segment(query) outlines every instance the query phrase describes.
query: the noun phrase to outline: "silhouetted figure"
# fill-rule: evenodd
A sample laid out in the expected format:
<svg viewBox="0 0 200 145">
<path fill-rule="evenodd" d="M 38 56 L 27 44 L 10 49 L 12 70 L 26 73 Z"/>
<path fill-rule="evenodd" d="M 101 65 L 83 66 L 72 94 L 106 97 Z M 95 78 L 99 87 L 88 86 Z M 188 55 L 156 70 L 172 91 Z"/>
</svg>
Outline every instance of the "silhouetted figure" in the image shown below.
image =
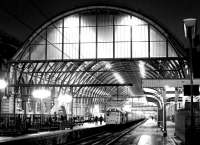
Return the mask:
<svg viewBox="0 0 200 145">
<path fill-rule="evenodd" d="M 98 123 L 98 117 L 96 115 L 94 119 L 96 126 Z"/>
<path fill-rule="evenodd" d="M 61 115 L 61 122 L 64 122 L 64 117 L 65 116 Z"/>
<path fill-rule="evenodd" d="M 54 113 L 54 120 L 56 123 L 57 119 L 57 115 L 55 111 Z"/>
<path fill-rule="evenodd" d="M 16 119 L 16 125 L 17 129 L 19 129 L 20 131 L 21 127 L 21 122 L 22 124 L 21 120 L 20 115 L 19 113 Z"/>
<path fill-rule="evenodd" d="M 53 121 L 52 120 L 51 116 L 49 116 L 49 121 L 48 119 L 49 123 L 49 126 L 51 126 Z"/>
<path fill-rule="evenodd" d="M 102 125 L 103 117 L 101 115 L 99 119 L 100 121 L 100 125 Z"/>
</svg>

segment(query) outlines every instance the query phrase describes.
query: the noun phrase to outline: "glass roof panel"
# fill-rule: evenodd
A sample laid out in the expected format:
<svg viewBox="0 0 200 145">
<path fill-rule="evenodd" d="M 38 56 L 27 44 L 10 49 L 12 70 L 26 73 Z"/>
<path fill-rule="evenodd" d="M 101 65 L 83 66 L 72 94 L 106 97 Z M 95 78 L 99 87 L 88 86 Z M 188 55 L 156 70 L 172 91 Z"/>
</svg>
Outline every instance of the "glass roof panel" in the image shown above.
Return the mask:
<svg viewBox="0 0 200 145">
<path fill-rule="evenodd" d="M 31 60 L 58 59 L 80 59 L 111 58 L 115 57 L 120 58 L 130 58 L 132 54 L 132 58 L 149 57 L 167 57 L 167 47 L 166 38 L 154 27 L 143 20 L 134 16 L 131 16 L 122 12 L 120 13 L 108 13 L 108 11 L 100 15 L 100 11 L 89 11 L 86 13 L 79 13 L 64 17 L 53 23 L 46 28 L 43 29 L 33 40 L 31 44 L 28 48 L 23 48 L 26 49 L 31 48 L 31 51 L 20 51 L 24 54 L 22 59 L 29 59 L 29 52 L 30 52 Z M 169 43 L 168 45 L 168 56 L 176 56 L 176 53 L 173 48 Z M 111 12 L 113 11 L 109 10 Z"/>
</svg>

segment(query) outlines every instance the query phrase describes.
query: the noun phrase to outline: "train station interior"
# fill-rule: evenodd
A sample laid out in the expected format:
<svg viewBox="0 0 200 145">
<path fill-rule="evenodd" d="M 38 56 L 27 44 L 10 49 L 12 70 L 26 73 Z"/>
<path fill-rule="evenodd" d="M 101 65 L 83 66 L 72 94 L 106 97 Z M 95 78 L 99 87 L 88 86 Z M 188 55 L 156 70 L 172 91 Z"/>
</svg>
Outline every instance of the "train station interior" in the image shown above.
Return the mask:
<svg viewBox="0 0 200 145">
<path fill-rule="evenodd" d="M 198 145 L 197 141 L 200 136 L 200 95 L 199 91 L 200 79 L 200 67 L 199 63 L 200 53 L 200 37 L 198 29 L 199 9 L 195 0 L 179 2 L 175 2 L 171 0 L 165 1 L 129 0 L 125 1 L 119 0 L 88 0 L 82 1 L 78 0 L 68 1 L 62 0 L 58 1 L 52 0 L 32 0 L 28 1 L 22 0 L 1 0 L 0 5 L 0 144 L 38 144 L 50 145 L 69 144 L 103 144 L 104 141 L 108 144 L 161 145 Z M 95 133 L 111 135 L 110 131 L 117 135 L 112 135 L 113 140 L 99 141 L 94 143 L 88 138 Z M 110 130 L 106 133 L 102 131 Z M 132 130 L 125 131 L 128 128 Z"/>
</svg>

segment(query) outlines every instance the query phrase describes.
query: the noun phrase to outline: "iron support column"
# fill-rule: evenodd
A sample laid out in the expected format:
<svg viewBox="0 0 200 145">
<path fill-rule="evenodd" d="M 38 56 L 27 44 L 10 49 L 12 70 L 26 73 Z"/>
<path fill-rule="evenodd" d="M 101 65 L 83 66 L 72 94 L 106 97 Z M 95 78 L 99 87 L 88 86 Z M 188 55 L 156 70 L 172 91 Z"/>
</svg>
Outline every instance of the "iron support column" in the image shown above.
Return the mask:
<svg viewBox="0 0 200 145">
<path fill-rule="evenodd" d="M 70 87 L 70 92 L 72 96 L 71 107 L 71 115 L 73 121 L 73 96 L 74 98 L 73 93 L 73 87 Z"/>
<path fill-rule="evenodd" d="M 166 127 L 167 129 L 166 124 L 166 91 L 164 88 L 162 92 L 163 100 L 163 136 L 166 137 L 167 135 L 167 130 Z"/>
<path fill-rule="evenodd" d="M 175 89 L 175 100 L 174 113 L 177 111 L 177 106 L 179 95 L 179 91 L 177 87 Z"/>
<path fill-rule="evenodd" d="M 190 112 L 191 116 L 191 120 L 190 133 L 191 137 L 190 138 L 190 142 L 192 145 L 193 129 L 194 122 L 193 107 L 193 71 L 192 56 L 193 41 L 192 36 L 192 28 L 189 28 L 188 32 L 189 34 L 189 42 L 190 48 L 189 53 L 190 51 L 190 57 L 189 55 L 190 59 L 189 61 L 190 63 L 190 87 L 191 99 L 190 108 L 191 114 Z"/>
</svg>

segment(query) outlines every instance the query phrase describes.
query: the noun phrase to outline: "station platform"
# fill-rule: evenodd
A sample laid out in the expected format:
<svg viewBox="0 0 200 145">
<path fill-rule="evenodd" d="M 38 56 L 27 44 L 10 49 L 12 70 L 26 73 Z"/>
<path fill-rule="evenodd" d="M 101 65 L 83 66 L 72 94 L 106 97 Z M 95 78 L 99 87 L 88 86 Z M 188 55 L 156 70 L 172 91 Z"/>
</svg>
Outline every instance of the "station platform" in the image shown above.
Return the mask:
<svg viewBox="0 0 200 145">
<path fill-rule="evenodd" d="M 51 131 L 45 131 L 34 133 L 27 134 L 18 136 L 0 136 L 0 144 L 16 144 L 12 142 L 24 141 L 23 140 L 26 142 L 26 140 L 37 140 L 44 139 L 44 141 L 47 137 L 49 139 L 49 136 L 51 136 L 50 138 L 59 138 L 59 136 L 66 135 L 66 133 L 69 138 L 67 139 L 70 140 L 76 138 L 74 137 L 81 136 L 81 135 L 82 132 L 87 131 L 89 135 L 91 133 L 89 132 L 97 131 L 97 132 L 101 130 L 101 127 L 103 130 L 103 127 L 107 124 L 104 122 L 103 121 L 101 125 L 100 122 L 95 123 L 95 122 L 86 123 L 88 122 L 84 123 L 82 124 L 84 125 L 78 125 L 73 127 L 73 129 L 71 129 L 67 128 L 63 130 Z M 87 134 L 86 132 L 85 134 Z"/>
<path fill-rule="evenodd" d="M 79 126 L 75 126 L 73 129 L 69 129 L 54 131 L 47 131 L 29 134 L 24 135 L 16 137 L 0 137 L 0 144 L 5 144 L 10 143 L 8 144 L 12 145 L 16 144 L 16 142 L 20 144 L 25 143 L 30 145 L 35 144 L 41 143 L 42 141 L 45 145 L 46 141 L 44 140 L 48 140 L 48 142 L 54 143 L 56 139 L 56 144 L 62 144 L 68 141 L 72 140 L 77 139 L 82 136 L 86 136 L 95 132 L 103 131 L 106 124 L 104 121 L 101 125 L 98 121 L 98 123 L 91 122 L 93 123 L 83 123 L 85 124 Z M 124 136 L 118 141 L 117 140 L 116 145 L 125 145 L 123 144 L 130 145 L 179 145 L 179 144 L 175 138 L 174 134 L 175 130 L 175 125 L 173 122 L 167 121 L 167 136 L 163 138 L 163 133 L 160 127 L 158 127 L 156 120 L 153 119 L 149 119 L 135 129 Z"/>
<path fill-rule="evenodd" d="M 125 145 L 123 144 L 130 145 L 177 145 L 177 143 L 174 138 L 175 126 L 175 125 L 173 122 L 169 121 L 167 121 L 167 136 L 165 137 L 163 137 L 163 133 L 160 127 L 157 126 L 157 124 L 156 120 L 152 119 L 148 119 L 147 121 L 138 127 L 134 130 L 130 132 L 118 141 L 115 145 Z"/>
</svg>

